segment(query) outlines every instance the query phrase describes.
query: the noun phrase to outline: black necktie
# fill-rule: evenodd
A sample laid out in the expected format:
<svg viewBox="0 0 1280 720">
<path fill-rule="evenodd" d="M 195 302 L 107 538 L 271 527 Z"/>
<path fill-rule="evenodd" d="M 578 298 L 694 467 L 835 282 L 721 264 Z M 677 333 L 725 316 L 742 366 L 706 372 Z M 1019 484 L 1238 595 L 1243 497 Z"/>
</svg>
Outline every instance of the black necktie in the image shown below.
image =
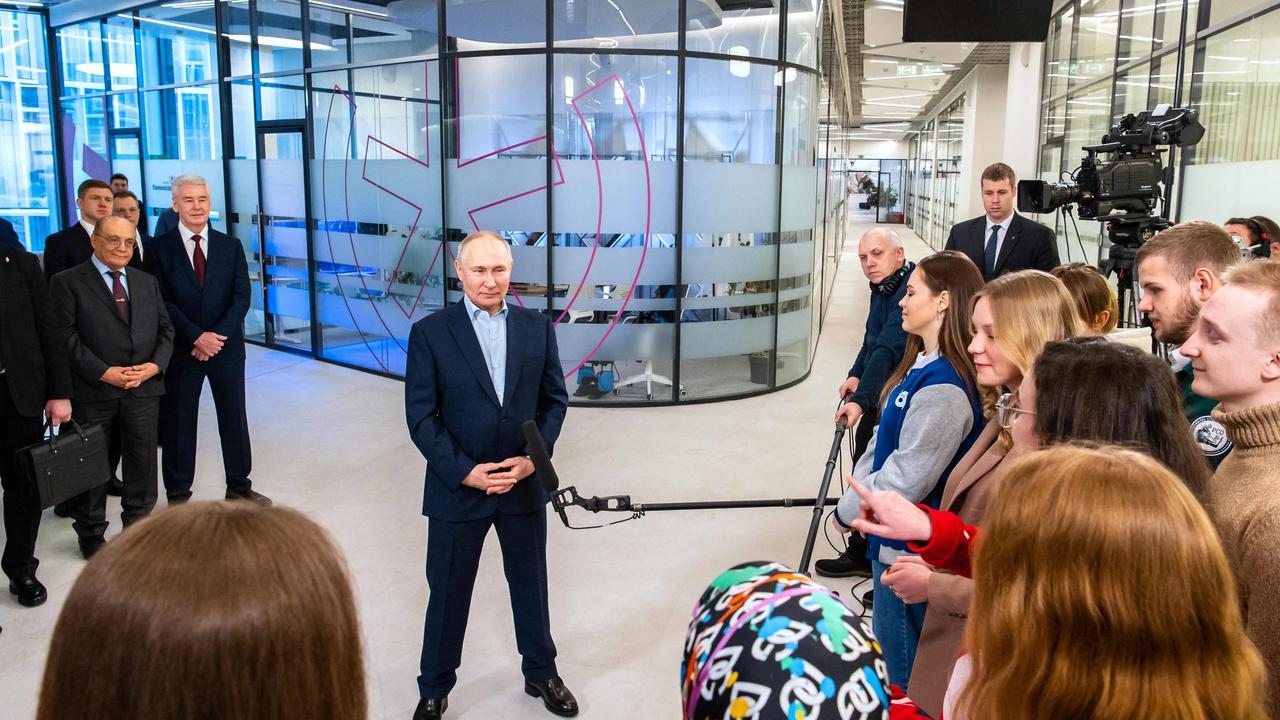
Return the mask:
<svg viewBox="0 0 1280 720">
<path fill-rule="evenodd" d="M 997 225 L 992 225 L 990 236 L 986 244 L 985 250 L 986 272 L 987 277 L 990 278 L 994 276 L 997 262 L 997 237 L 1001 226 Z"/>
<path fill-rule="evenodd" d="M 121 279 L 121 271 L 109 270 L 108 273 L 112 279 L 112 293 L 116 308 L 122 320 L 128 323 L 129 317 L 129 300 Z"/>
</svg>

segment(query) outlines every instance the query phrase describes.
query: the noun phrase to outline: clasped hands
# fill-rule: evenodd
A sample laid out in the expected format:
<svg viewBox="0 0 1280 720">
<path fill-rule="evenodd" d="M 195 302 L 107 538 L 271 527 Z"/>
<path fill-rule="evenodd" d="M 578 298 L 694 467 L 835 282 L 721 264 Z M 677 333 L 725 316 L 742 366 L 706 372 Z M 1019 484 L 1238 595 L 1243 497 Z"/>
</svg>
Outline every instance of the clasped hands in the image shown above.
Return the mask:
<svg viewBox="0 0 1280 720">
<path fill-rule="evenodd" d="M 103 374 L 100 379 L 109 384 L 124 389 L 134 389 L 160 372 L 160 367 L 154 363 L 149 362 L 131 366 L 111 366 Z"/>
<path fill-rule="evenodd" d="M 850 475 L 847 479 L 848 484 L 861 497 L 860 516 L 852 521 L 851 528 L 865 534 L 873 534 L 884 538 L 926 543 L 932 536 L 932 528 L 927 514 L 897 492 L 889 491 L 872 491 L 865 488 Z M 881 575 L 880 582 L 891 590 L 905 603 L 911 604 L 927 602 L 929 581 L 934 569 L 918 556 L 903 555 Z M 835 528 L 841 532 L 850 532 L 835 522 Z"/>
<path fill-rule="evenodd" d="M 227 337 L 210 331 L 206 331 L 199 336 L 193 344 L 191 355 L 201 361 L 207 361 L 219 352 L 223 347 Z"/>
<path fill-rule="evenodd" d="M 463 485 L 483 491 L 487 494 L 504 494 L 512 489 L 516 483 L 533 474 L 534 468 L 531 460 L 524 456 L 516 456 L 494 463 L 478 463 L 462 481 Z"/>
</svg>

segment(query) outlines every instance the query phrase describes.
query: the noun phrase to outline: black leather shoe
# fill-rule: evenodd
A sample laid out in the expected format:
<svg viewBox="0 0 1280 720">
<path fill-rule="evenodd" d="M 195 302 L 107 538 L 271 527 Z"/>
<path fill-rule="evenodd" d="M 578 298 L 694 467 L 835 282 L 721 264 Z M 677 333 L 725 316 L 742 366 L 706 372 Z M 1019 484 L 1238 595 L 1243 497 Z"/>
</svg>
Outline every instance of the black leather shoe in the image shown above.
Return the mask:
<svg viewBox="0 0 1280 720">
<path fill-rule="evenodd" d="M 225 497 L 228 500 L 244 500 L 253 502 L 265 506 L 270 506 L 274 503 L 267 497 L 250 489 L 244 490 L 234 490 L 228 487 Z"/>
<path fill-rule="evenodd" d="M 43 604 L 47 599 L 47 589 L 33 576 L 28 576 L 9 583 L 9 592 L 17 596 L 18 603 L 26 607 L 33 607 Z"/>
<path fill-rule="evenodd" d="M 123 495 L 124 485 L 122 481 L 118 478 L 113 476 L 107 483 L 105 486 L 106 495 L 120 497 Z"/>
<path fill-rule="evenodd" d="M 546 708 L 554 714 L 564 717 L 575 717 L 579 710 L 577 701 L 559 677 L 553 677 L 546 682 L 538 683 L 526 681 L 525 688 L 526 694 L 535 697 L 541 697 Z"/>
<path fill-rule="evenodd" d="M 88 560 L 105 545 L 105 539 L 99 536 L 92 536 L 90 537 L 82 537 L 78 540 L 81 553 L 84 559 Z"/>
<path fill-rule="evenodd" d="M 53 508 L 54 514 L 59 517 L 65 518 L 69 518 L 72 516 L 70 504 L 65 502 L 61 503 L 55 504 Z"/>
<path fill-rule="evenodd" d="M 167 504 L 170 506 L 178 505 L 186 503 L 190 500 L 192 494 L 188 493 L 188 494 L 177 496 L 167 497 Z"/>
<path fill-rule="evenodd" d="M 448 703 L 447 698 L 427 698 L 421 699 L 414 713 L 413 720 L 439 720 L 447 709 Z"/>
</svg>

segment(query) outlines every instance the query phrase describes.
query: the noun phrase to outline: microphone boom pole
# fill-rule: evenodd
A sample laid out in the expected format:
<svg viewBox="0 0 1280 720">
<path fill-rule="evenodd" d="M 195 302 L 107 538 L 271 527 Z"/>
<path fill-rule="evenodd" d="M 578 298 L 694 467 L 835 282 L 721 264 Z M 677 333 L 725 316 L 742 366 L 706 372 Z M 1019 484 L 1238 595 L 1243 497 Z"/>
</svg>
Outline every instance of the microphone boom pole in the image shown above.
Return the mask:
<svg viewBox="0 0 1280 720">
<path fill-rule="evenodd" d="M 826 503 L 830 500 L 827 495 L 837 463 L 846 429 L 842 422 L 837 421 L 834 437 L 817 497 L 654 503 L 632 503 L 629 495 L 581 497 L 573 485 L 560 490 L 558 477 L 552 464 L 546 444 L 534 420 L 528 420 L 522 426 L 530 457 L 535 467 L 535 471 L 550 496 L 552 505 L 566 527 L 573 529 L 590 529 L 604 526 L 575 527 L 569 523 L 565 508 L 576 506 L 593 513 L 606 512 L 629 512 L 633 518 L 640 517 L 649 512 L 696 510 L 764 508 L 771 507 L 814 507 L 799 567 L 800 572 L 807 573 L 817 533 L 820 528 Z"/>
</svg>

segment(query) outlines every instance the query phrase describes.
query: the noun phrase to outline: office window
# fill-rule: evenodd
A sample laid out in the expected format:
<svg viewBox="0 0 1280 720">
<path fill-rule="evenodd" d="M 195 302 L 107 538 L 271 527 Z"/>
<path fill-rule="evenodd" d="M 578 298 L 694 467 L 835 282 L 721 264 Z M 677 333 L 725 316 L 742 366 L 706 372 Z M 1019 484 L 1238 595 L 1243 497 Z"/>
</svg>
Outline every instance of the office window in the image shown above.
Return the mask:
<svg viewBox="0 0 1280 720">
<path fill-rule="evenodd" d="M 143 81 L 145 86 L 152 86 L 200 82 L 217 79 L 217 62 L 214 11 L 211 6 L 174 3 L 146 8 L 137 13 L 141 32 Z"/>
<path fill-rule="evenodd" d="M 0 216 L 12 223 L 21 241 L 32 251 L 42 251 L 45 236 L 60 228 L 59 205 L 54 177 L 54 158 L 48 81 L 45 24 L 42 15 L 9 10 L 0 10 L 0 47 L 8 49 L 0 54 L 0 157 L 6 158 L 0 165 Z"/>
<path fill-rule="evenodd" d="M 105 70 L 102 53 L 101 22 L 94 20 L 62 28 L 57 31 L 60 59 L 62 83 L 62 92 L 65 96 L 98 93 L 105 91 Z"/>
</svg>

